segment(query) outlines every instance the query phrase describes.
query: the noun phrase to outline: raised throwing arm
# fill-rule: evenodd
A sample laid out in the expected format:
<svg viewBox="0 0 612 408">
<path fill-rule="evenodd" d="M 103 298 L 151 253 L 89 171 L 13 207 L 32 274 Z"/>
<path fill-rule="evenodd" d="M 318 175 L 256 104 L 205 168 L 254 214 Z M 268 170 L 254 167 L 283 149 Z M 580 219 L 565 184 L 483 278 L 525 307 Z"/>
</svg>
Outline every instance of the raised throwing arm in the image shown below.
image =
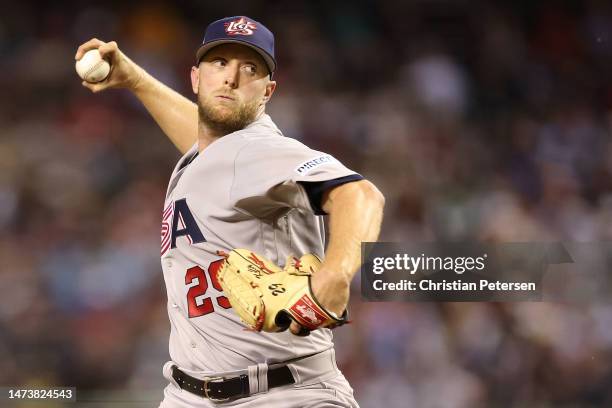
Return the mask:
<svg viewBox="0 0 612 408">
<path fill-rule="evenodd" d="M 160 82 L 131 60 L 119 49 L 116 41 L 106 42 L 94 38 L 84 43 L 78 47 L 75 57 L 78 61 L 86 51 L 97 48 L 102 56 L 111 63 L 111 71 L 108 77 L 103 81 L 95 84 L 83 81 L 83 85 L 95 93 L 111 88 L 125 88 L 132 92 L 142 103 L 162 130 L 181 153 L 185 153 L 197 140 L 198 128 L 198 112 L 196 104 L 177 92 Z"/>
</svg>

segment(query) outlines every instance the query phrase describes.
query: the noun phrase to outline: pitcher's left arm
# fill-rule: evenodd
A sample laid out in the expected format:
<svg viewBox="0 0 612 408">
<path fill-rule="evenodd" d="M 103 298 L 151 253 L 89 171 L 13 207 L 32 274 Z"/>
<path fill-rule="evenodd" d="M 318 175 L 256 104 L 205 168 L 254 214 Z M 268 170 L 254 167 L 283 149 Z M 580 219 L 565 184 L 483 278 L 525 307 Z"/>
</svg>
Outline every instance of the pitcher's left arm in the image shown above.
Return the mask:
<svg viewBox="0 0 612 408">
<path fill-rule="evenodd" d="M 312 291 L 316 299 L 329 311 L 333 312 L 338 316 L 342 315 L 348 304 L 350 287 L 350 283 L 361 264 L 361 242 L 375 242 L 379 236 L 385 200 L 383 194 L 370 182 L 366 180 L 360 180 L 333 187 L 323 195 L 322 208 L 329 216 L 329 242 L 325 255 L 325 259 L 321 267 L 311 278 Z M 295 334 L 300 333 L 300 326 L 294 321 L 291 326 L 291 331 Z"/>
</svg>

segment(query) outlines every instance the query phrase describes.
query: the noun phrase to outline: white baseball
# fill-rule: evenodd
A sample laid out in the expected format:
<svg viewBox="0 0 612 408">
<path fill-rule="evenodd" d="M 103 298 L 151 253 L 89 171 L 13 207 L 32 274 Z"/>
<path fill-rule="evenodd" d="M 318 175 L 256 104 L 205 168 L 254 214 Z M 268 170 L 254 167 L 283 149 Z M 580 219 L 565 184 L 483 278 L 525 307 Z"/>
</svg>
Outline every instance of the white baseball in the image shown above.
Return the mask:
<svg viewBox="0 0 612 408">
<path fill-rule="evenodd" d="M 80 60 L 76 61 L 75 67 L 78 74 L 85 81 L 92 83 L 103 81 L 108 75 L 110 71 L 110 66 L 109 62 L 102 58 L 98 50 L 99 49 L 93 49 L 86 52 Z"/>
</svg>

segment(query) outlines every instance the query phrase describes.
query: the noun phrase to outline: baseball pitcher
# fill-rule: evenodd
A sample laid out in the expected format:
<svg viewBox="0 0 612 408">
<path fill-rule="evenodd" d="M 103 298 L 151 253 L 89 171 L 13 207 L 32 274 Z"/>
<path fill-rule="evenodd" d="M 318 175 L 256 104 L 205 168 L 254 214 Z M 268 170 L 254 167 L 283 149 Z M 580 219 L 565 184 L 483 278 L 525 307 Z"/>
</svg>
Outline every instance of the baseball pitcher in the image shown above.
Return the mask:
<svg viewBox="0 0 612 408">
<path fill-rule="evenodd" d="M 207 27 L 202 46 L 196 51 L 196 64 L 191 70 L 191 84 L 197 100 L 195 104 L 157 81 L 123 54 L 115 43 L 93 39 L 78 47 L 76 59 L 95 47 L 111 64 L 111 74 L 102 83 L 82 83 L 94 93 L 111 87 L 128 89 L 136 95 L 168 137 L 183 154 L 170 177 L 161 218 L 161 259 L 168 300 L 167 306 L 171 327 L 169 346 L 171 360 L 164 365 L 163 374 L 169 381 L 160 407 L 358 407 L 351 388 L 336 365 L 330 328 L 345 324 L 350 282 L 360 263 L 360 242 L 377 240 L 385 201 L 380 192 L 360 175 L 345 167 L 338 159 L 284 136 L 264 110 L 276 87 L 273 75 L 276 69 L 273 34 L 262 24 L 244 15 L 217 20 Z M 329 241 L 325 249 L 323 215 L 328 215 Z"/>
</svg>

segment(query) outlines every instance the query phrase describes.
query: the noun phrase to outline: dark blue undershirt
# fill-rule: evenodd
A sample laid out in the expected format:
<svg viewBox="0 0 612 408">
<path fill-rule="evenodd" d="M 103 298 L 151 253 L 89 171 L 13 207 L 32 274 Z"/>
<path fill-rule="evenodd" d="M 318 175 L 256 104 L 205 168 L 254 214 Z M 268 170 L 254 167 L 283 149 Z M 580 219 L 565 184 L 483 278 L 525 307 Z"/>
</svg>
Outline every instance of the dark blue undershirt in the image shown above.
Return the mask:
<svg viewBox="0 0 612 408">
<path fill-rule="evenodd" d="M 199 151 L 197 151 L 190 157 L 186 157 L 181 164 L 178 170 L 179 171 L 191 163 L 199 155 Z"/>
<path fill-rule="evenodd" d="M 311 182 L 301 181 L 299 182 L 304 188 L 308 196 L 310 204 L 316 215 L 328 215 L 322 208 L 322 202 L 324 193 L 330 189 L 350 182 L 362 180 L 365 178 L 358 174 L 353 174 L 351 175 L 321 182 Z"/>
</svg>

